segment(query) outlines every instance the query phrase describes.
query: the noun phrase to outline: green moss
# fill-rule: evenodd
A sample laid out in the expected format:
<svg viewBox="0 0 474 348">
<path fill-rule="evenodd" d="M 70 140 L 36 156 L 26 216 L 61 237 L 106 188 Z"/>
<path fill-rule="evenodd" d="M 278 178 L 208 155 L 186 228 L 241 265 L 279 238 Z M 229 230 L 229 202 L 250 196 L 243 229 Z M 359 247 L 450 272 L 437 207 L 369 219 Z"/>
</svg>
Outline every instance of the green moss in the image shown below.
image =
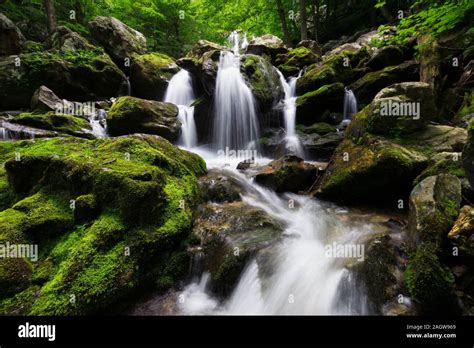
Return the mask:
<svg viewBox="0 0 474 348">
<path fill-rule="evenodd" d="M 415 251 L 409 258 L 408 265 L 405 274 L 405 283 L 411 295 L 421 302 L 426 312 L 442 312 L 444 308 L 452 306 L 453 302 L 453 291 L 454 277 L 449 268 L 441 264 L 436 254 L 436 248 L 430 244 L 424 244 Z"/>
<path fill-rule="evenodd" d="M 40 287 L 38 286 L 32 286 L 16 294 L 15 296 L 0 300 L 0 315 L 28 315 L 31 308 L 39 291 Z"/>
<path fill-rule="evenodd" d="M 461 160 L 456 161 L 448 159 L 438 161 L 424 170 L 414 181 L 414 186 L 420 182 L 424 179 L 430 176 L 438 175 L 444 173 L 451 174 L 459 178 L 465 178 L 465 172 Z"/>
<path fill-rule="evenodd" d="M 49 112 L 44 114 L 30 113 L 23 113 L 17 116 L 13 120 L 13 122 L 26 126 L 35 127 L 81 137 L 94 138 L 94 137 L 91 133 L 91 127 L 88 120 L 84 118 L 70 115 L 58 114 L 54 112 Z"/>
</svg>

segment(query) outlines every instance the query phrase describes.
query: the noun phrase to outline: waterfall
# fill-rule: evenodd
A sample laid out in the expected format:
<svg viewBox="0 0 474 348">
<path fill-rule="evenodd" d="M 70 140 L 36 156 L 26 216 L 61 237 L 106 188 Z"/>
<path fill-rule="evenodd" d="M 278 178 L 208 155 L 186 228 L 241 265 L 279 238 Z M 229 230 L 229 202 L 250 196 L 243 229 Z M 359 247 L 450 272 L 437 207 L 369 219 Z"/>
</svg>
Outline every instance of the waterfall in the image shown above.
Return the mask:
<svg viewBox="0 0 474 348">
<path fill-rule="evenodd" d="M 127 96 L 131 96 L 131 85 L 129 76 L 126 76 L 126 81 L 125 81 Z"/>
<path fill-rule="evenodd" d="M 102 109 L 97 109 L 99 110 L 95 111 L 89 115 L 89 122 L 91 126 L 92 130 L 92 134 L 97 138 L 104 138 L 108 136 L 107 129 L 107 122 L 106 124 L 107 113 L 106 111 Z"/>
<path fill-rule="evenodd" d="M 284 106 L 283 112 L 284 110 L 285 132 L 286 132 L 285 139 L 286 148 L 293 153 L 301 157 L 304 157 L 304 150 L 299 138 L 298 137 L 295 130 L 296 122 L 296 83 L 302 72 L 301 71 L 297 77 L 290 77 L 288 83 L 282 73 L 277 69 L 276 70 L 280 78 L 281 84 L 284 90 L 284 98 L 283 102 Z"/>
<path fill-rule="evenodd" d="M 282 237 L 282 241 L 273 246 L 264 253 L 268 259 L 262 262 L 267 265 L 271 263 L 270 271 L 268 267 L 260 268 L 258 256 L 249 262 L 230 297 L 221 302 L 208 291 L 209 276 L 206 272 L 199 281 L 189 284 L 182 293 L 184 300 L 180 305 L 182 312 L 188 314 L 275 314 L 279 315 L 296 314 L 369 314 L 369 306 L 363 288 L 351 280 L 352 272 L 345 268 L 344 260 L 327 255 L 327 247 L 333 243 L 355 244 L 361 236 L 370 234 L 372 230 L 369 225 L 355 227 L 343 222 L 347 219 L 338 219 L 336 215 L 346 213 L 331 208 L 326 205 L 309 197 L 291 194 L 282 197 L 271 191 L 258 185 L 242 174 L 234 172 L 234 179 L 239 181 L 244 188 L 242 199 L 244 203 L 261 209 L 270 216 L 284 223 L 285 227 Z M 289 209 L 288 202 L 289 198 L 295 202 L 295 207 Z"/>
<path fill-rule="evenodd" d="M 182 125 L 181 128 L 181 136 L 179 142 L 187 148 L 191 148 L 197 146 L 197 133 L 194 118 L 194 106 L 191 106 L 195 99 L 193 90 L 191 77 L 188 71 L 182 69 L 171 78 L 163 101 L 172 103 L 178 106 L 179 112 L 178 117 Z"/>
<path fill-rule="evenodd" d="M 246 33 L 244 33 L 241 35 L 240 31 L 236 30 L 230 34 L 228 38 L 229 46 L 235 55 L 239 55 L 240 50 L 244 50 L 247 48 L 248 44 Z"/>
<path fill-rule="evenodd" d="M 2 121 L 0 127 L 0 140 L 6 141 L 13 140 L 34 139 L 35 137 L 34 129 L 32 128 L 11 123 L 6 121 Z"/>
<path fill-rule="evenodd" d="M 250 88 L 247 85 L 240 72 L 240 60 L 238 54 L 226 51 L 221 51 L 216 80 L 216 86 L 214 100 L 214 123 L 213 136 L 215 149 L 220 150 L 224 150 L 228 148 L 238 151 L 256 147 L 256 141 L 259 136 L 258 122 L 254 98 Z"/>
<path fill-rule="evenodd" d="M 352 90 L 345 88 L 344 102 L 343 109 L 343 122 L 346 123 L 350 122 L 350 121 L 355 113 L 357 113 L 357 101 L 355 96 Z"/>
</svg>

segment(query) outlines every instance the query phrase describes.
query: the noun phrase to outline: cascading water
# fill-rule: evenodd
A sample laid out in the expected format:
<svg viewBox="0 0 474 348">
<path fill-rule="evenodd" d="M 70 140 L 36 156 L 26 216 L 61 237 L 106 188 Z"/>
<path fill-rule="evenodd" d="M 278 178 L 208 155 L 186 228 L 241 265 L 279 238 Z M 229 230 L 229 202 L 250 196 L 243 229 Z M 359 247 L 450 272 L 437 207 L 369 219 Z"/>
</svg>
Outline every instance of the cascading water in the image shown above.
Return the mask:
<svg viewBox="0 0 474 348">
<path fill-rule="evenodd" d="M 347 270 L 342 259 L 327 256 L 327 245 L 334 243 L 356 243 L 361 236 L 371 233 L 370 226 L 356 228 L 344 224 L 335 216 L 340 213 L 330 209 L 319 202 L 308 197 L 291 194 L 286 197 L 280 197 L 275 193 L 259 186 L 242 174 L 235 172 L 234 177 L 244 187 L 243 202 L 261 209 L 270 216 L 283 222 L 286 227 L 283 233 L 283 240 L 272 247 L 270 259 L 265 262 L 266 266 L 261 269 L 258 256 L 248 264 L 232 294 L 225 302 L 219 302 L 208 290 L 209 275 L 205 273 L 201 279 L 190 284 L 182 293 L 184 300 L 179 305 L 181 312 L 187 314 L 303 314 L 369 314 L 368 303 L 363 291 L 355 288 L 356 283 L 350 280 L 352 273 Z M 288 207 L 288 199 L 295 201 L 295 208 Z M 270 271 L 265 271 L 271 263 Z"/>
<path fill-rule="evenodd" d="M 179 142 L 187 148 L 191 148 L 197 146 L 197 133 L 194 118 L 194 106 L 191 106 L 195 99 L 193 90 L 191 77 L 188 71 L 182 69 L 171 78 L 163 101 L 172 103 L 178 106 L 179 110 L 178 117 L 182 125 L 181 130 L 181 137 Z"/>
<path fill-rule="evenodd" d="M 288 150 L 301 157 L 304 157 L 304 150 L 299 138 L 298 137 L 295 130 L 296 120 L 296 83 L 298 79 L 301 75 L 301 71 L 297 77 L 290 77 L 288 83 L 282 73 L 277 69 L 281 84 L 284 90 L 284 98 L 283 102 L 284 106 L 284 113 L 285 129 L 286 133 L 285 138 L 286 147 Z"/>
<path fill-rule="evenodd" d="M 215 150 L 224 150 L 228 148 L 234 150 L 239 150 L 254 149 L 259 135 L 259 130 L 254 97 L 251 90 L 242 76 L 240 70 L 240 60 L 239 56 L 240 36 L 238 32 L 233 32 L 229 38 L 229 42 L 234 52 L 221 51 L 216 80 L 216 86 L 214 100 L 214 122 L 213 137 Z"/>
<path fill-rule="evenodd" d="M 344 102 L 343 111 L 343 123 L 347 123 L 351 120 L 353 115 L 358 112 L 357 102 L 356 98 L 352 90 L 345 88 Z"/>
<path fill-rule="evenodd" d="M 104 138 L 108 136 L 107 129 L 107 122 L 106 124 L 107 113 L 106 111 L 102 109 L 97 109 L 99 110 L 95 111 L 89 115 L 89 122 L 91 126 L 93 135 L 98 138 Z"/>
</svg>

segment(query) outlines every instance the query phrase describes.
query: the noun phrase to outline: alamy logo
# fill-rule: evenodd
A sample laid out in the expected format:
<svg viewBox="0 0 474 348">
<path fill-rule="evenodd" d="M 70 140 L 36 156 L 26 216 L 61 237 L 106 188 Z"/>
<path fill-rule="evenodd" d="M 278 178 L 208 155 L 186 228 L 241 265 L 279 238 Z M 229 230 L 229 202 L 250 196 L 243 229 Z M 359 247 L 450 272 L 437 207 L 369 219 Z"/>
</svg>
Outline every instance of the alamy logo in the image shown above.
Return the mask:
<svg viewBox="0 0 474 348">
<path fill-rule="evenodd" d="M 0 258 L 28 258 L 35 263 L 38 259 L 38 245 L 34 244 L 10 244 L 8 241 L 4 244 L 0 244 Z"/>
<path fill-rule="evenodd" d="M 242 150 L 237 150 L 231 149 L 227 146 L 224 151 L 223 149 L 217 151 L 217 155 L 219 158 L 234 159 L 240 159 L 248 161 L 250 163 L 254 163 L 257 157 L 257 150 L 248 150 L 250 149 Z"/>
<path fill-rule="evenodd" d="M 56 103 L 55 108 L 55 113 L 58 115 L 63 114 L 68 115 L 83 116 L 87 117 L 91 115 L 95 114 L 95 103 L 91 102 L 80 103 L 76 102 L 71 102 L 64 100 L 60 103 Z"/>
<path fill-rule="evenodd" d="M 408 116 L 413 118 L 414 121 L 420 119 L 420 102 L 398 102 L 390 99 L 381 103 L 380 110 L 380 116 Z"/>
<path fill-rule="evenodd" d="M 359 261 L 364 261 L 364 256 L 365 246 L 362 244 L 339 244 L 334 242 L 325 246 L 325 256 L 329 258 L 355 258 Z"/>
<path fill-rule="evenodd" d="M 46 338 L 50 341 L 55 341 L 55 325 L 43 325 L 29 324 L 29 322 L 24 323 L 26 324 L 18 326 L 18 338 Z"/>
</svg>

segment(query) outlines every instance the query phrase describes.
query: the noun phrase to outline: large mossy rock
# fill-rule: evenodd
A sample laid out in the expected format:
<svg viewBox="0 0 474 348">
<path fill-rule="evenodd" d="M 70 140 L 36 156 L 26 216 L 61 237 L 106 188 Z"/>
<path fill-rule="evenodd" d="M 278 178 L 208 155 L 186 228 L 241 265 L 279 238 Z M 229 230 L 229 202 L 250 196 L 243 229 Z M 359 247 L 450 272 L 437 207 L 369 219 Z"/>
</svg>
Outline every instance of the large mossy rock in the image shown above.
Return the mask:
<svg viewBox="0 0 474 348">
<path fill-rule="evenodd" d="M 219 59 L 222 51 L 227 50 L 224 46 L 205 40 L 199 40 L 187 55 L 177 61 L 178 65 L 192 73 L 197 78 L 200 83 L 198 87 L 198 92 L 203 92 L 207 94 L 207 96 L 212 96 L 214 92 Z"/>
<path fill-rule="evenodd" d="M 431 176 L 425 179 L 415 186 L 410 195 L 409 206 L 409 221 L 408 236 L 413 249 L 424 243 L 431 243 L 436 246 L 441 246 L 457 217 L 459 212 L 461 200 L 461 181 L 456 177 L 449 174 L 441 174 L 437 176 Z"/>
<path fill-rule="evenodd" d="M 160 53 L 148 53 L 150 54 L 138 55 L 133 55 L 130 71 L 130 81 L 132 88 L 132 95 L 140 98 L 154 100 L 163 100 L 169 82 L 174 74 L 180 70 L 172 58 Z"/>
<path fill-rule="evenodd" d="M 436 118 L 437 111 L 435 101 L 434 93 L 430 85 L 420 82 L 405 82 L 392 85 L 381 90 L 375 97 L 372 103 L 365 109 L 353 117 L 354 124 L 349 127 L 353 129 L 361 127 L 366 131 L 374 134 L 396 136 L 403 136 L 418 131 L 423 130 L 430 121 Z"/>
<path fill-rule="evenodd" d="M 320 122 L 326 122 L 331 120 L 325 117 L 330 111 L 340 111 L 344 100 L 344 85 L 339 82 L 327 85 L 325 85 L 314 91 L 309 92 L 297 97 L 296 102 L 297 109 L 296 114 L 297 121 L 299 124 L 310 125 Z"/>
<path fill-rule="evenodd" d="M 91 125 L 86 118 L 72 115 L 61 114 L 51 111 L 44 113 L 39 112 L 27 113 L 23 113 L 10 120 L 10 122 L 25 126 L 32 127 L 55 132 L 91 139 L 96 138 L 92 133 Z"/>
<path fill-rule="evenodd" d="M 395 45 L 388 45 L 376 51 L 370 58 L 365 65 L 374 71 L 382 69 L 389 66 L 395 66 L 402 63 L 405 59 L 405 54 L 403 48 Z"/>
<path fill-rule="evenodd" d="M 25 38 L 19 29 L 11 20 L 1 13 L 0 14 L 0 56 L 13 55 L 20 53 L 26 40 Z"/>
<path fill-rule="evenodd" d="M 305 67 L 318 62 L 321 61 L 321 55 L 314 52 L 318 50 L 315 48 L 311 49 L 311 45 L 308 44 L 310 47 L 301 46 L 290 50 L 288 53 L 278 55 L 277 59 L 278 69 L 286 76 L 298 75 L 296 74 Z"/>
<path fill-rule="evenodd" d="M 262 55 L 266 55 L 274 62 L 278 54 L 286 53 L 288 50 L 284 44 L 282 40 L 275 36 L 270 34 L 267 34 L 262 36 L 254 38 L 249 43 L 246 49 L 246 54 Z"/>
<path fill-rule="evenodd" d="M 297 192 L 307 190 L 315 180 L 317 169 L 315 166 L 306 163 L 300 158 L 294 155 L 286 155 L 281 158 L 273 161 L 263 168 L 256 174 L 255 179 L 256 183 L 269 188 L 278 192 Z"/>
<path fill-rule="evenodd" d="M 110 135 L 123 135 L 137 133 L 143 133 L 159 135 L 169 140 L 176 140 L 180 133 L 181 124 L 177 118 L 179 110 L 174 104 L 136 98 L 127 96 L 120 98 L 113 104 L 108 113 L 107 123 Z"/>
<path fill-rule="evenodd" d="M 147 51 L 147 45 L 145 36 L 141 33 L 131 28 L 119 20 L 113 17 L 99 16 L 89 23 L 89 26 L 92 36 L 118 64 L 122 68 L 126 58 L 131 58 L 133 54 L 145 54 Z"/>
<path fill-rule="evenodd" d="M 463 168 L 464 166 L 466 176 L 471 186 L 474 187 L 474 122 L 471 121 L 469 125 L 468 132 L 468 139 L 466 144 L 464 147 L 462 154 Z"/>
<path fill-rule="evenodd" d="M 31 99 L 34 93 L 41 85 L 45 85 L 57 93 L 60 98 L 79 101 L 101 100 L 116 96 L 120 93 L 125 81 L 125 75 L 112 61 L 109 56 L 99 51 L 69 51 L 65 52 L 41 52 L 20 54 L 17 59 L 13 56 L 0 58 L 0 109 L 10 109 L 29 108 Z"/>
<path fill-rule="evenodd" d="M 278 241 L 284 228 L 281 223 L 263 211 L 240 201 L 225 203 L 208 203 L 198 208 L 198 216 L 192 233 L 198 237 L 204 253 L 203 270 L 211 273 L 211 289 L 222 296 L 230 295 L 250 259 L 259 251 Z"/>
<path fill-rule="evenodd" d="M 67 52 L 67 51 L 84 50 L 93 50 L 96 48 L 91 43 L 79 34 L 64 26 L 59 26 L 56 30 L 51 39 L 52 43 L 52 47 L 59 50 Z"/>
<path fill-rule="evenodd" d="M 345 85 L 360 77 L 363 71 L 356 69 L 360 61 L 368 55 L 367 49 L 357 45 L 349 45 L 347 46 L 342 46 L 336 50 L 334 50 L 324 56 L 322 61 L 314 64 L 306 68 L 303 74 L 298 80 L 296 86 L 298 96 L 299 95 L 316 90 L 325 85 L 331 84 L 339 82 Z"/>
<path fill-rule="evenodd" d="M 426 167 L 428 160 L 427 156 L 415 149 L 407 148 L 383 138 L 372 137 L 357 143 L 350 139 L 345 139 L 338 147 L 325 173 L 315 187 L 313 194 L 320 198 L 343 203 L 354 204 L 383 202 L 397 208 L 398 201 L 407 197 L 412 188 L 413 181 Z"/>
<path fill-rule="evenodd" d="M 427 243 L 420 246 L 410 255 L 405 273 L 405 280 L 406 286 L 411 296 L 421 303 L 424 314 L 443 314 L 456 312 L 456 306 L 454 294 L 454 276 L 450 269 L 442 263 L 437 255 L 437 248 L 431 244 Z"/>
<path fill-rule="evenodd" d="M 0 314 L 47 315 L 80 315 L 97 313 L 110 305 L 120 302 L 137 287 L 152 287 L 159 279 L 166 279 L 171 286 L 187 272 L 189 263 L 185 250 L 185 240 L 192 229 L 193 213 L 198 201 L 197 177 L 204 174 L 206 170 L 204 161 L 196 155 L 180 150 L 162 138 L 148 135 L 91 140 L 68 138 L 0 143 L 0 157 L 5 166 L 10 188 L 17 196 L 7 209 L 0 212 L 0 243 L 39 244 L 39 260 L 21 259 L 0 261 Z M 84 214 L 77 222 L 76 206 L 83 213 L 86 205 L 94 209 L 94 214 Z M 15 152 L 21 153 L 21 160 L 15 160 Z"/>
<path fill-rule="evenodd" d="M 283 97 L 283 91 L 278 74 L 268 60 L 260 56 L 248 54 L 242 57 L 242 65 L 244 72 L 248 79 L 249 84 L 262 112 L 268 111 L 270 109 Z"/>
<path fill-rule="evenodd" d="M 415 81 L 419 81 L 419 65 L 414 61 L 408 61 L 399 65 L 387 67 L 378 71 L 368 73 L 353 83 L 348 87 L 353 91 L 357 98 L 359 104 L 363 106 L 368 105 L 377 94 L 382 89 L 396 83 Z"/>
</svg>

